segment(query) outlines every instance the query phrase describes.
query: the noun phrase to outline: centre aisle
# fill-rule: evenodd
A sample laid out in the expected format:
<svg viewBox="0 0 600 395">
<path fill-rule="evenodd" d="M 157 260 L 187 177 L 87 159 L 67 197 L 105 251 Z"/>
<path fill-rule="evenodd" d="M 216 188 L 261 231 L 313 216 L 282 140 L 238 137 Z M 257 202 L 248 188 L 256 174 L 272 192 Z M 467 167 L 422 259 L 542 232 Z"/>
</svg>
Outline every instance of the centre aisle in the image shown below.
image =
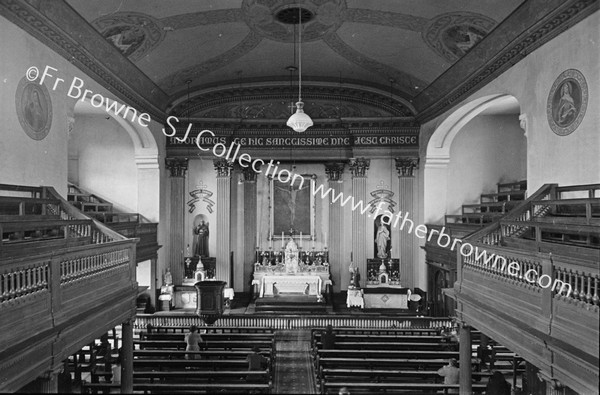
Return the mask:
<svg viewBox="0 0 600 395">
<path fill-rule="evenodd" d="M 275 336 L 276 346 L 276 357 L 274 375 L 274 393 L 305 394 L 316 394 L 315 377 L 311 355 L 310 338 L 310 330 L 302 329 L 304 330 L 283 330 L 277 331 Z"/>
</svg>

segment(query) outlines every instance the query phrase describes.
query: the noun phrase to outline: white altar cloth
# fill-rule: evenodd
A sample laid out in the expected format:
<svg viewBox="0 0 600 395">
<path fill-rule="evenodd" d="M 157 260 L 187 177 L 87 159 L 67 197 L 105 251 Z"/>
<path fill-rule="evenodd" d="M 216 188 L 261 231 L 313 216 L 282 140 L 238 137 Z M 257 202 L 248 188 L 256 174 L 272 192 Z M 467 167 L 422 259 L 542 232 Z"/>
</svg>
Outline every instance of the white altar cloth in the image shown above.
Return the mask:
<svg viewBox="0 0 600 395">
<path fill-rule="evenodd" d="M 276 290 L 279 293 L 301 293 L 321 297 L 322 278 L 317 275 L 291 275 L 264 275 L 260 280 L 260 286 L 259 297 L 269 296 L 273 296 Z"/>
</svg>

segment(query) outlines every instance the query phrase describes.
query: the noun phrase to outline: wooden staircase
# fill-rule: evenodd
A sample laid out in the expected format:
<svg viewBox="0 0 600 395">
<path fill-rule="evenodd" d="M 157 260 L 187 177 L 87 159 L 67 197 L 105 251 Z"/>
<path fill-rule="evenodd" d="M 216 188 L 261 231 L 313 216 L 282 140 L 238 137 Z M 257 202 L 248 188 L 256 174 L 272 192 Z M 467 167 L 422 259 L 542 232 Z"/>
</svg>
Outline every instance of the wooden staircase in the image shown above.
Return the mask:
<svg viewBox="0 0 600 395">
<path fill-rule="evenodd" d="M 140 239 L 136 246 L 136 260 L 138 263 L 149 259 L 155 259 L 157 251 L 160 247 L 157 240 L 157 224 L 149 221 L 138 213 L 124 213 L 115 211 L 112 203 L 105 200 L 73 184 L 69 184 L 67 200 L 84 214 L 105 224 L 111 229 L 128 238 L 136 238 Z"/>
<path fill-rule="evenodd" d="M 527 185 L 526 181 L 516 181 L 518 182 L 504 183 L 497 184 L 497 193 L 486 193 L 480 195 L 480 202 L 477 204 L 466 204 L 462 206 L 462 214 L 445 216 L 445 227 L 451 231 L 454 236 L 460 237 L 471 233 L 497 220 L 525 199 Z"/>
</svg>

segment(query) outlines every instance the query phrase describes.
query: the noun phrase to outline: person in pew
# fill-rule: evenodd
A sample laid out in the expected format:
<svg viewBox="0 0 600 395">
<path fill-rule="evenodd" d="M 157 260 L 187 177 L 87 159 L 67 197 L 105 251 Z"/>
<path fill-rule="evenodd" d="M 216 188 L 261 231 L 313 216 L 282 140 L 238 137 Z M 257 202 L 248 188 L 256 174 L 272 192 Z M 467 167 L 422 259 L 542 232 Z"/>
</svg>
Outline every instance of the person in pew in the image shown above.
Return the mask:
<svg viewBox="0 0 600 395">
<path fill-rule="evenodd" d="M 326 330 L 321 336 L 322 348 L 324 350 L 331 350 L 335 348 L 336 335 L 333 332 L 333 330 L 332 325 L 327 325 Z"/>
<path fill-rule="evenodd" d="M 350 395 L 350 393 L 347 387 L 341 387 L 338 393 L 338 395 Z"/>
<path fill-rule="evenodd" d="M 454 358 L 449 360 L 449 363 L 438 370 L 437 374 L 444 377 L 444 384 L 459 384 L 459 370 L 457 361 Z M 449 389 L 448 392 L 450 394 L 457 394 L 460 392 L 456 389 Z"/>
<path fill-rule="evenodd" d="M 258 371 L 266 369 L 268 365 L 268 361 L 265 357 L 260 354 L 260 350 L 258 346 L 254 346 L 252 349 L 252 353 L 248 354 L 247 359 L 249 365 L 248 370 L 251 371 Z"/>
<path fill-rule="evenodd" d="M 186 351 L 200 351 L 199 343 L 204 341 L 198 332 L 198 327 L 195 325 L 191 325 L 189 332 L 185 335 L 186 347 Z M 198 359 L 199 355 L 197 354 L 186 354 L 185 357 L 187 359 Z"/>
<path fill-rule="evenodd" d="M 486 387 L 485 395 L 511 395 L 511 390 L 510 386 L 505 379 L 502 373 L 496 370 L 490 378 Z"/>
</svg>

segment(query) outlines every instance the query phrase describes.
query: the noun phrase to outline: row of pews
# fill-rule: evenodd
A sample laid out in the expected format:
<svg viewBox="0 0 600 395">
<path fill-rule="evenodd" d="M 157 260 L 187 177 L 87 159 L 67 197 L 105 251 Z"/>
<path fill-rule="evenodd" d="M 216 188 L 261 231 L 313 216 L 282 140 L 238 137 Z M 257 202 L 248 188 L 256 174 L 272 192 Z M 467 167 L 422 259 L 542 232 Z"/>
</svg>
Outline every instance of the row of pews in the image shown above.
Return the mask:
<svg viewBox="0 0 600 395">
<path fill-rule="evenodd" d="M 451 341 L 436 328 L 413 329 L 375 329 L 335 328 L 335 345 L 333 349 L 324 349 L 321 339 L 323 329 L 313 329 L 311 335 L 316 378 L 322 394 L 337 394 L 344 386 L 351 394 L 360 393 L 389 392 L 400 393 L 453 393 L 458 391 L 459 384 L 444 384 L 444 379 L 436 373 L 442 366 L 447 365 L 451 358 L 459 359 L 458 343 Z M 472 363 L 473 393 L 481 393 L 485 391 L 488 379 L 492 374 L 489 368 L 510 374 L 516 373 L 513 368 L 518 368 L 515 360 L 523 360 L 503 347 L 492 342 L 484 362 L 479 357 L 477 349 L 479 334 L 475 332 Z"/>
<path fill-rule="evenodd" d="M 149 326 L 134 340 L 133 363 L 133 388 L 135 392 L 154 393 L 211 393 L 222 391 L 227 393 L 270 392 L 273 380 L 272 374 L 275 357 L 275 341 L 273 329 L 265 328 L 201 327 L 200 332 L 203 341 L 200 345 L 200 351 L 185 351 L 186 345 L 184 337 L 188 331 L 188 327 L 155 327 Z M 254 347 L 258 347 L 260 353 L 269 363 L 264 370 L 249 371 L 248 356 Z M 86 383 L 82 388 L 82 393 L 94 393 L 118 387 L 118 383 L 106 382 Z"/>
</svg>

